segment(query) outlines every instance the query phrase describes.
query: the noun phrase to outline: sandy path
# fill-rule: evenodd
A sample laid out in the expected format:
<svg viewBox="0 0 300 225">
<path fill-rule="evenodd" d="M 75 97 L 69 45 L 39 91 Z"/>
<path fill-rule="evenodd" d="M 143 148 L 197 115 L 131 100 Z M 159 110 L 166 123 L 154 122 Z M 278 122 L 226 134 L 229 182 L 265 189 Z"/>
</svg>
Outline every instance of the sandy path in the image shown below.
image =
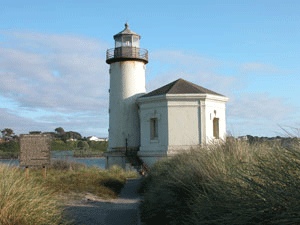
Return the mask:
<svg viewBox="0 0 300 225">
<path fill-rule="evenodd" d="M 137 194 L 136 189 L 141 179 L 132 179 L 128 180 L 120 195 L 121 196 L 117 199 L 108 200 L 102 199 L 90 194 L 86 194 L 82 200 L 70 202 L 67 204 L 66 211 L 70 216 L 69 217 L 75 220 L 75 224 L 86 225 L 92 225 L 96 224 L 107 225 L 139 225 L 138 207 L 140 199 Z"/>
</svg>

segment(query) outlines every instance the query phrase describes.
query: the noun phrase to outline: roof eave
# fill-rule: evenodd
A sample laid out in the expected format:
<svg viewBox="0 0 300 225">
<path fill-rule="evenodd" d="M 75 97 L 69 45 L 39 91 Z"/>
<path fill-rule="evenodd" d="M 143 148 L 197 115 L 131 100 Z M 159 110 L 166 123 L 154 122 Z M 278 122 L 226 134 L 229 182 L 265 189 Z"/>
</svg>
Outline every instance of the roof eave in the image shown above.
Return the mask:
<svg viewBox="0 0 300 225">
<path fill-rule="evenodd" d="M 212 100 L 226 103 L 227 101 L 228 103 L 229 99 L 228 97 L 210 94 L 162 94 L 164 95 L 160 95 L 145 97 L 142 96 L 137 99 L 137 103 L 152 102 L 150 101 L 175 100 Z"/>
</svg>

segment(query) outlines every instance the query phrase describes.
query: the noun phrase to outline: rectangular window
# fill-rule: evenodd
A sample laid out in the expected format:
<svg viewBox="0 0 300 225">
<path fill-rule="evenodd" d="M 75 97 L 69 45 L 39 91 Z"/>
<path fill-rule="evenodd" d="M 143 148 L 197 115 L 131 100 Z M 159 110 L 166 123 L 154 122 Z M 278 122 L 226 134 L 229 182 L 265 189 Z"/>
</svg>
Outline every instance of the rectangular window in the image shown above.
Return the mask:
<svg viewBox="0 0 300 225">
<path fill-rule="evenodd" d="M 219 139 L 219 118 L 214 118 L 213 121 L 213 134 L 214 138 Z"/>
<path fill-rule="evenodd" d="M 157 118 L 152 118 L 150 121 L 150 126 L 151 132 L 150 130 L 151 136 L 151 140 L 154 140 L 158 138 L 158 123 Z"/>
</svg>

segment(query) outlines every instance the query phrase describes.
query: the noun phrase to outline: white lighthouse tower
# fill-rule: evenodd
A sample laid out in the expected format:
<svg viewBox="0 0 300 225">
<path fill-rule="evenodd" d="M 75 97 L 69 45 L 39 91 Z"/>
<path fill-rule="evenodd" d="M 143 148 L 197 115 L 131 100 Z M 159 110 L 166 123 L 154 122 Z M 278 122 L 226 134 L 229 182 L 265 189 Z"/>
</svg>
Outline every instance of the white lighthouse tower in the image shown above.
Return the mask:
<svg viewBox="0 0 300 225">
<path fill-rule="evenodd" d="M 109 133 L 108 150 L 106 164 L 107 168 L 115 164 L 125 167 L 126 163 L 125 152 L 128 149 L 138 149 L 140 142 L 140 124 L 138 112 L 138 106 L 136 102 L 137 97 L 142 95 L 146 92 L 145 83 L 145 69 L 148 62 L 148 51 L 144 49 L 139 48 L 139 41 L 141 36 L 129 29 L 128 23 L 125 24 L 125 29 L 114 36 L 115 44 L 115 48 L 107 50 L 106 62 L 110 65 L 109 73 L 110 77 L 109 102 Z"/>
</svg>

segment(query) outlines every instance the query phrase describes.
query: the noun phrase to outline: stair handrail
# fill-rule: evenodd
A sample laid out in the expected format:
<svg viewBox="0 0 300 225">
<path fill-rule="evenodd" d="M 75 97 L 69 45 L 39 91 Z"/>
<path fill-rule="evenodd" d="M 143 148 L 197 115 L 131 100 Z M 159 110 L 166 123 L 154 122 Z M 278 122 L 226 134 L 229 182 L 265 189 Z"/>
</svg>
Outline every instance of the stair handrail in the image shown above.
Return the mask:
<svg viewBox="0 0 300 225">
<path fill-rule="evenodd" d="M 149 173 L 150 169 L 150 167 L 139 157 L 137 153 L 139 149 L 140 148 L 128 148 L 127 146 L 126 152 L 125 154 L 128 158 L 131 164 L 132 164 L 132 160 L 134 160 L 138 161 L 138 163 L 142 168 L 144 172 Z M 133 159 L 134 158 L 136 159 Z"/>
</svg>

